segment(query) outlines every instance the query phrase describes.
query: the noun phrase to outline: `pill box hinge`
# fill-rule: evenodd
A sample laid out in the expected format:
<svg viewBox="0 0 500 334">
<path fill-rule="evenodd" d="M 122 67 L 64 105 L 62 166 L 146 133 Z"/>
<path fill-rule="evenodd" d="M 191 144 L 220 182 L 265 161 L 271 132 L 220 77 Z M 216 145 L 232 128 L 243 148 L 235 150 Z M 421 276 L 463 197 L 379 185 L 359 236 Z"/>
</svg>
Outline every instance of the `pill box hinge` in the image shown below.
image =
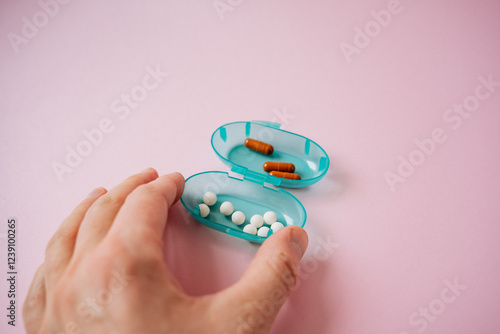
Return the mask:
<svg viewBox="0 0 500 334">
<path fill-rule="evenodd" d="M 247 171 L 247 168 L 239 166 L 233 166 L 228 174 L 229 177 L 234 179 L 243 180 Z"/>
<path fill-rule="evenodd" d="M 274 176 L 268 175 L 267 175 L 264 181 L 264 187 L 277 191 L 279 186 L 281 185 L 282 179 Z"/>
<path fill-rule="evenodd" d="M 265 175 L 247 169 L 247 168 L 240 166 L 233 166 L 228 174 L 230 178 L 241 180 L 246 180 L 260 184 L 261 184 L 266 188 L 277 191 L 281 183 L 282 179 L 274 176 L 269 175 Z"/>
<path fill-rule="evenodd" d="M 261 174 L 257 173 L 253 171 L 247 170 L 244 176 L 244 179 L 247 180 L 260 184 L 263 184 L 265 180 L 265 176 Z"/>
<path fill-rule="evenodd" d="M 270 183 L 264 182 L 264 187 L 275 191 L 278 191 L 279 188 L 276 186 Z"/>
</svg>

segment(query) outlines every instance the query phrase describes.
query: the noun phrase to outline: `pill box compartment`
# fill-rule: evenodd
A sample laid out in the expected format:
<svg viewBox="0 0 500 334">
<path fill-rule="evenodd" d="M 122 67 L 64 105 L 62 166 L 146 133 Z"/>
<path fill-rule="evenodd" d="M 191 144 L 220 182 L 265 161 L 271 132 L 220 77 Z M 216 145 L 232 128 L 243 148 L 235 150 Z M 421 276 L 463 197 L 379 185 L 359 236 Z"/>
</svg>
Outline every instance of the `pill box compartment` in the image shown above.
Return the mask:
<svg viewBox="0 0 500 334">
<path fill-rule="evenodd" d="M 253 242 L 261 243 L 267 238 L 243 232 L 243 228 L 254 214 L 262 215 L 267 211 L 274 211 L 278 217 L 277 221 L 282 223 L 286 226 L 293 225 L 303 227 L 306 221 L 306 212 L 300 201 L 290 193 L 281 187 L 298 188 L 308 186 L 317 182 L 325 175 L 329 167 L 329 159 L 327 154 L 317 143 L 303 136 L 279 129 L 280 124 L 260 121 L 251 122 L 236 122 L 223 125 L 214 132 L 211 139 L 212 147 L 221 160 L 231 168 L 231 172 L 212 171 L 195 174 L 186 179 L 184 192 L 180 200 L 186 209 L 197 221 L 219 231 Z M 266 161 L 289 162 L 295 164 L 295 172 L 301 176 L 301 180 L 290 180 L 272 176 L 263 170 L 262 166 Z M 245 223 L 239 226 L 232 223 L 231 216 L 225 216 L 219 212 L 220 204 L 225 201 L 230 201 L 234 206 L 234 211 L 242 211 L 246 217 Z M 256 139 L 273 145 L 275 151 L 269 156 L 258 153 L 245 147 L 243 142 L 248 138 Z M 210 209 L 210 214 L 204 218 L 200 216 L 198 204 L 203 203 L 203 194 L 209 190 L 217 194 L 217 201 Z"/>
</svg>

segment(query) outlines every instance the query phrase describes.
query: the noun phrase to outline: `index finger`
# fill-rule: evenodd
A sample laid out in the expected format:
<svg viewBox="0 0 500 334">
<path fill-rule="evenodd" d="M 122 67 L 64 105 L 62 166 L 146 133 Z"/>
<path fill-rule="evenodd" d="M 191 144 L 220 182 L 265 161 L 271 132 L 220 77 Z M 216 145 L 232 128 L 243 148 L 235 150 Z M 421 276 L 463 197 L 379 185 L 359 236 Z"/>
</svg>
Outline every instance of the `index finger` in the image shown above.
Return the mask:
<svg viewBox="0 0 500 334">
<path fill-rule="evenodd" d="M 173 173 L 164 175 L 149 183 L 139 186 L 129 194 L 117 215 L 109 233 L 110 238 L 116 237 L 130 246 L 137 252 L 144 250 L 149 246 L 158 247 L 161 252 L 163 244 L 162 239 L 168 215 L 168 210 L 180 197 L 184 189 L 184 177 L 179 173 Z"/>
</svg>

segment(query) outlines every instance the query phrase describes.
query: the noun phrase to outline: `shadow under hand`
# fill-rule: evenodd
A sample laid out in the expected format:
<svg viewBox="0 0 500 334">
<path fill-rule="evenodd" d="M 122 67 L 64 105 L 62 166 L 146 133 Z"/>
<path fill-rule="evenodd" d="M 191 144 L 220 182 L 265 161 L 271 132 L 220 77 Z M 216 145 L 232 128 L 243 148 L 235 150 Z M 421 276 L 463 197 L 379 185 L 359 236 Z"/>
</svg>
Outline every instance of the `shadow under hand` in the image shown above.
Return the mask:
<svg viewBox="0 0 500 334">
<path fill-rule="evenodd" d="M 164 236 L 164 258 L 169 269 L 179 282 L 187 294 L 194 296 L 216 293 L 230 286 L 240 278 L 253 258 L 258 249 L 258 245 L 238 239 L 210 228 L 194 220 L 184 208 L 181 203 L 177 203 L 169 211 L 168 221 Z"/>
</svg>

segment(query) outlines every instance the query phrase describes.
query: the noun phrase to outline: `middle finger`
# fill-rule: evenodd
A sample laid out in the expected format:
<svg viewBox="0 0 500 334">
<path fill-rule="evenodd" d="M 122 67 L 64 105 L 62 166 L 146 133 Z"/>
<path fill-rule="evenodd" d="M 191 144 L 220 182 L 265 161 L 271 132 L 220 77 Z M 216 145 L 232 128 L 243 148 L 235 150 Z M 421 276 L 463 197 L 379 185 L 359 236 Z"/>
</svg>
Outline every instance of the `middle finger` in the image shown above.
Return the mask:
<svg viewBox="0 0 500 334">
<path fill-rule="evenodd" d="M 129 194 L 140 185 L 148 183 L 158 178 L 158 174 L 156 170 L 149 168 L 144 171 L 128 178 L 120 184 L 116 186 L 107 193 L 99 198 L 91 207 L 85 216 L 80 228 L 77 238 L 75 249 L 75 254 L 78 256 L 81 252 L 85 252 L 93 248 L 104 238 L 111 226 L 118 212 Z"/>
</svg>

